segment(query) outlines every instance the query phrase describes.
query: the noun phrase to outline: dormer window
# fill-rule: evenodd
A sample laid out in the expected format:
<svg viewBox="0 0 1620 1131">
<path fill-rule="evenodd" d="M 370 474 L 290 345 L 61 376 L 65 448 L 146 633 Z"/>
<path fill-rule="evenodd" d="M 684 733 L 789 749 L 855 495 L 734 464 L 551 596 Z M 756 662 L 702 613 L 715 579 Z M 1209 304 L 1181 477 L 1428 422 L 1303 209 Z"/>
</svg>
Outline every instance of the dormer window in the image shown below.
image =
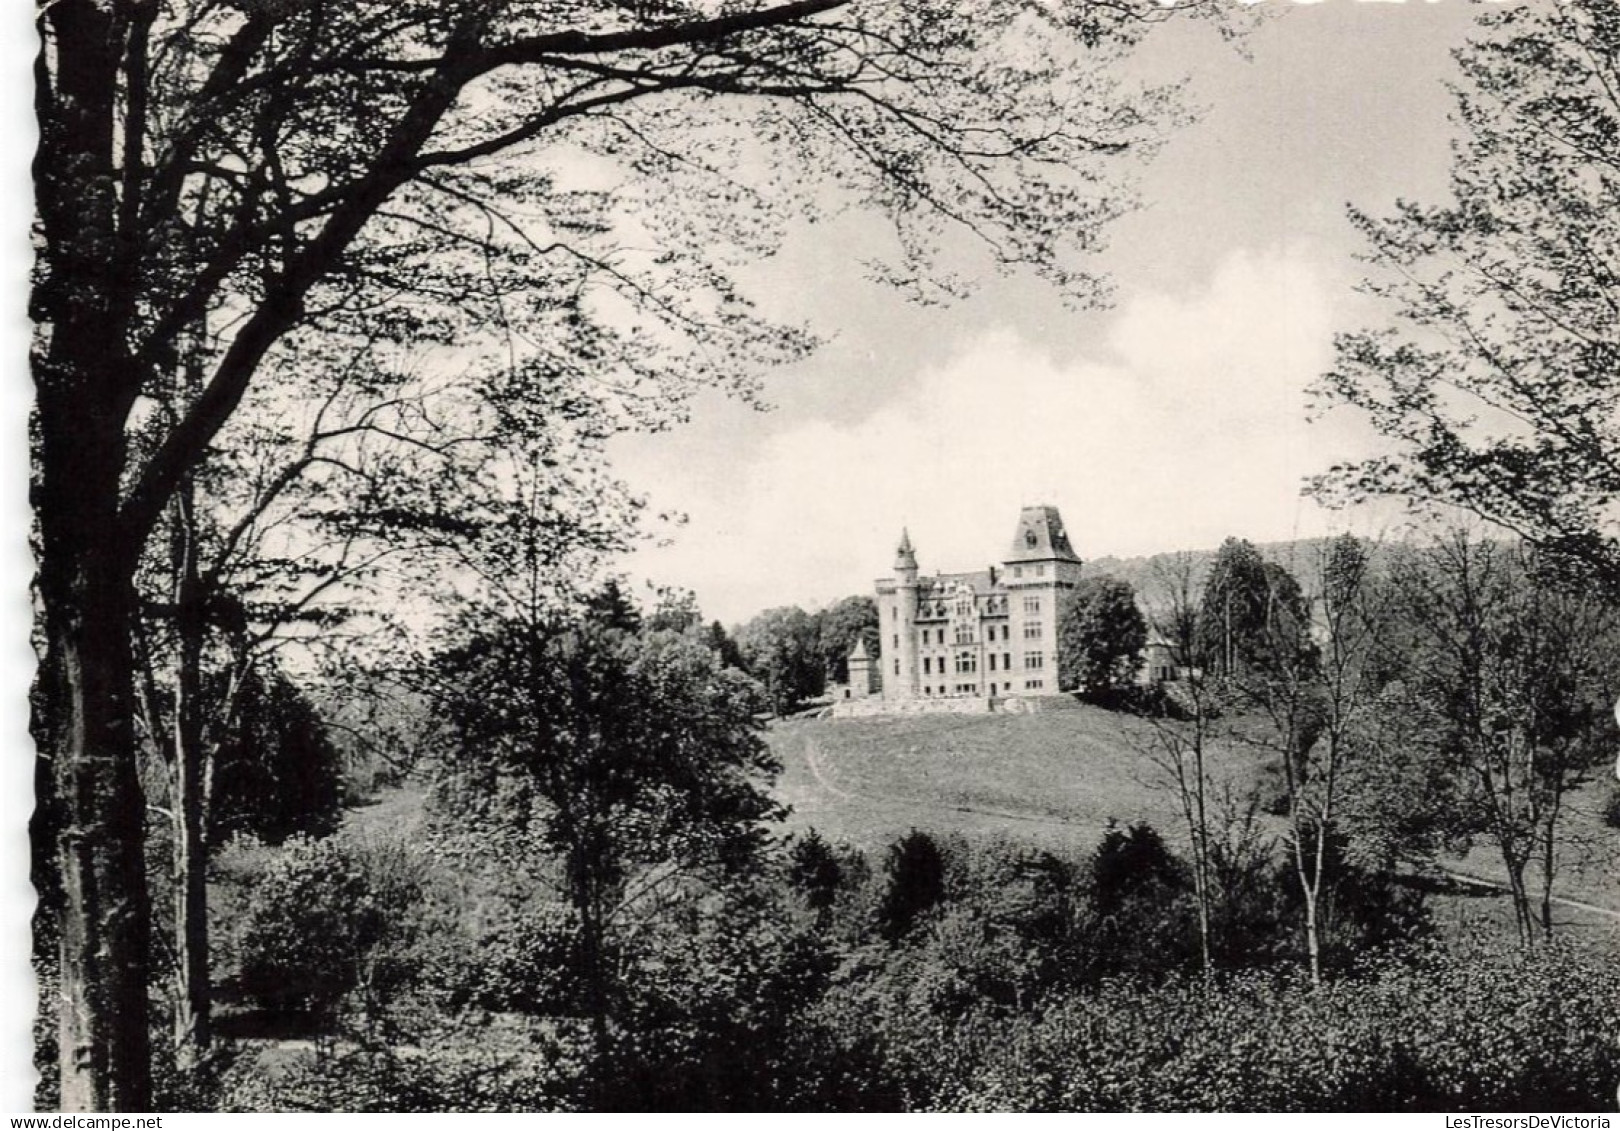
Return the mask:
<svg viewBox="0 0 1620 1131">
<path fill-rule="evenodd" d="M 1038 544 L 1038 539 L 1037 535 L 1033 529 L 1026 531 L 1025 538 L 1025 543 L 1028 548 L 1036 548 Z"/>
</svg>

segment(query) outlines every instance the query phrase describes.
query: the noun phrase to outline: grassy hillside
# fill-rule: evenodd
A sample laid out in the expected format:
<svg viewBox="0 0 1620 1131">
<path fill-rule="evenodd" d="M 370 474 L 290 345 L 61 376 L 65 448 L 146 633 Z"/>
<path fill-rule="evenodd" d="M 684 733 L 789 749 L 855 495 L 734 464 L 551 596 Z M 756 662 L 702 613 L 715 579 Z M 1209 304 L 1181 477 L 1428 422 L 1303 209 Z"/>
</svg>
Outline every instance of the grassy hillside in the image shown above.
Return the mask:
<svg viewBox="0 0 1620 1131">
<path fill-rule="evenodd" d="M 771 742 L 785 765 L 776 793 L 793 807 L 789 828 L 814 827 L 827 836 L 877 850 L 912 828 L 941 833 L 995 834 L 1089 851 L 1109 821 L 1148 820 L 1174 844 L 1184 846 L 1186 836 L 1175 790 L 1150 755 L 1149 729 L 1142 721 L 1090 706 L 1025 715 L 927 716 L 783 722 L 772 727 Z M 1609 784 L 1601 779 L 1571 796 L 1556 891 L 1565 898 L 1620 910 L 1620 833 L 1602 824 L 1600 812 Z M 1511 930 L 1511 910 L 1499 890 L 1463 885 L 1435 899 L 1436 916 L 1453 932 Z M 1253 749 L 1214 743 L 1208 765 L 1217 786 L 1212 818 L 1234 809 L 1220 795 L 1239 797 L 1261 777 L 1263 759 Z M 1611 916 L 1567 905 L 1554 909 L 1557 922 L 1612 942 L 1620 936 L 1620 924 Z M 1490 881 L 1504 874 L 1493 848 L 1484 839 L 1465 858 L 1443 863 L 1447 869 Z M 1282 821 L 1270 819 L 1271 831 L 1282 833 Z"/>
<path fill-rule="evenodd" d="M 1146 819 L 1175 839 L 1182 826 L 1175 790 L 1150 755 L 1150 729 L 1140 721 L 1091 706 L 1021 715 L 932 716 L 794 721 L 774 726 L 771 740 L 785 766 L 778 793 L 795 808 L 790 823 L 866 846 L 878 846 L 913 827 L 942 831 L 993 831 L 1044 840 L 1072 841 L 1090 848 L 1111 818 L 1122 823 Z M 1258 761 L 1252 752 L 1218 747 L 1210 753 L 1214 779 L 1231 781 L 1237 794 L 1256 779 Z"/>
</svg>

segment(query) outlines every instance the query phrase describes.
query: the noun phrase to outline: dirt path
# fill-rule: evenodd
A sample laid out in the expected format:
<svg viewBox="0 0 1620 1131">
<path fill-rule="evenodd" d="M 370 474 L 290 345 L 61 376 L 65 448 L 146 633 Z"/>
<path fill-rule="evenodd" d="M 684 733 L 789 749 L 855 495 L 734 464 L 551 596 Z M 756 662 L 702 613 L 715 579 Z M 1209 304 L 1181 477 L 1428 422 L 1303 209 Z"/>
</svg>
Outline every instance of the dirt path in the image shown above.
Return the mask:
<svg viewBox="0 0 1620 1131">
<path fill-rule="evenodd" d="M 1559 906 L 1576 909 L 1607 918 L 1620 923 L 1620 911 L 1606 907 L 1562 896 L 1552 895 L 1549 902 Z M 1441 874 L 1454 880 L 1486 887 L 1506 893 L 1512 890 L 1507 884 L 1487 877 L 1441 868 Z"/>
</svg>

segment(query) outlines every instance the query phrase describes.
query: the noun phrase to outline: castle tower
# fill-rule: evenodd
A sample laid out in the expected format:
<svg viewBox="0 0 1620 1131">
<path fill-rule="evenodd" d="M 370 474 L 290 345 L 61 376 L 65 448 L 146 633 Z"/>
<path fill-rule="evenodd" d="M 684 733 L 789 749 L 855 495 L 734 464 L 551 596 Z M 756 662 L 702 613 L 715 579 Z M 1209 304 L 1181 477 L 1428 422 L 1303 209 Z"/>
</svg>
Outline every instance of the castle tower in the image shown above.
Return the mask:
<svg viewBox="0 0 1620 1131">
<path fill-rule="evenodd" d="M 883 625 L 895 647 L 890 653 L 892 658 L 884 673 L 883 687 L 886 698 L 912 699 L 917 693 L 917 647 L 915 623 L 918 613 L 918 567 L 915 553 L 907 530 L 903 529 L 895 560 L 895 594 L 888 624 Z"/>
<path fill-rule="evenodd" d="M 1043 505 L 1023 508 L 1004 567 L 1003 581 L 1009 592 L 1008 608 L 1014 693 L 1051 694 L 1061 687 L 1061 674 L 1058 670 L 1057 626 L 1059 605 L 1068 591 L 1079 582 L 1082 564 L 1069 541 L 1057 508 Z"/>
</svg>

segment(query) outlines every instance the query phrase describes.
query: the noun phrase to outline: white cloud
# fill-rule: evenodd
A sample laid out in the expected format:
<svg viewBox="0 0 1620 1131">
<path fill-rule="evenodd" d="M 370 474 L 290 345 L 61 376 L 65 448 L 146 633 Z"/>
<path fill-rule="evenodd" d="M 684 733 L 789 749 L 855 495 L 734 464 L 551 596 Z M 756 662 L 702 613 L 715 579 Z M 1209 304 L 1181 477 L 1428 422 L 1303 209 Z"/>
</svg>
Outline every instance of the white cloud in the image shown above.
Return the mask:
<svg viewBox="0 0 1620 1131">
<path fill-rule="evenodd" d="M 1093 356 L 1060 365 L 1040 346 L 1004 328 L 970 333 L 947 363 L 921 374 L 901 398 L 852 425 L 774 420 L 776 430 L 722 477 L 689 450 L 652 470 L 626 468 L 656 504 L 686 510 L 691 520 L 672 546 L 641 552 L 630 566 L 645 577 L 693 588 L 710 614 L 734 621 L 772 604 L 821 602 L 868 589 L 888 569 L 900 527 L 908 525 L 925 571 L 979 568 L 1003 554 L 1022 504 L 1056 503 L 1082 557 L 1213 545 L 1229 533 L 1265 540 L 1315 533 L 1323 523 L 1298 496 L 1300 477 L 1325 465 L 1305 424 L 1303 389 L 1328 363 L 1332 326 L 1326 277 L 1303 250 L 1231 254 L 1204 285 L 1188 295 L 1146 293 L 1126 299 Z"/>
</svg>

